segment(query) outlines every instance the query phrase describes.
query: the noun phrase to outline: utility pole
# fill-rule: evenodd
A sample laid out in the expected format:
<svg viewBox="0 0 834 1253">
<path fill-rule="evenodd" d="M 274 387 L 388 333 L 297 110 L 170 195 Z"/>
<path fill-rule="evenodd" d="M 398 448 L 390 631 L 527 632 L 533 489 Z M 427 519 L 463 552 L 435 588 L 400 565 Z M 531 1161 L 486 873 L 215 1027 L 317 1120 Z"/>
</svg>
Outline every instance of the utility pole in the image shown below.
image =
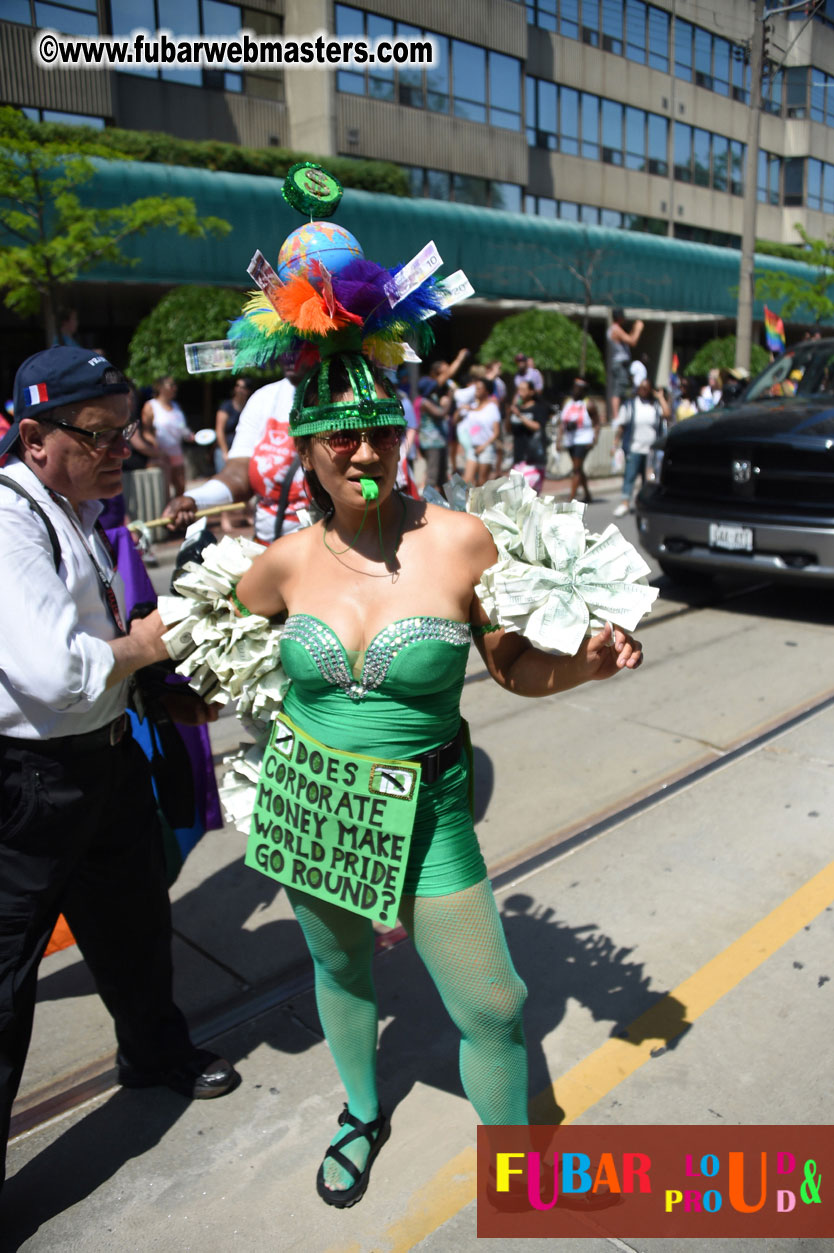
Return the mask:
<svg viewBox="0 0 834 1253">
<path fill-rule="evenodd" d="M 757 180 L 765 22 L 764 24 L 764 0 L 755 0 L 755 7 L 751 48 L 751 78 L 744 187 L 742 241 L 738 293 L 735 366 L 750 370 L 754 285 L 754 273 L 757 201 Z"/>
</svg>

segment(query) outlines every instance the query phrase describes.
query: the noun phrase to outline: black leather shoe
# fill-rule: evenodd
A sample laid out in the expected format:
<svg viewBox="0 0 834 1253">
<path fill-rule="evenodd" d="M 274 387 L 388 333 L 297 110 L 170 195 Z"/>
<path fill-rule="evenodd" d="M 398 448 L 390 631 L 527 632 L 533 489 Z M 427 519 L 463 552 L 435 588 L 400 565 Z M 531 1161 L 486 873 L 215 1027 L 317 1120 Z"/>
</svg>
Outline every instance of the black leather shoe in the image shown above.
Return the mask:
<svg viewBox="0 0 834 1253">
<path fill-rule="evenodd" d="M 230 1062 L 208 1050 L 196 1049 L 187 1059 L 176 1068 L 166 1071 L 150 1071 L 136 1069 L 122 1059 L 118 1059 L 118 1081 L 122 1086 L 130 1088 L 144 1088 L 158 1086 L 166 1086 L 189 1099 L 209 1099 L 222 1096 L 234 1089 L 240 1083 L 240 1077 Z"/>
</svg>

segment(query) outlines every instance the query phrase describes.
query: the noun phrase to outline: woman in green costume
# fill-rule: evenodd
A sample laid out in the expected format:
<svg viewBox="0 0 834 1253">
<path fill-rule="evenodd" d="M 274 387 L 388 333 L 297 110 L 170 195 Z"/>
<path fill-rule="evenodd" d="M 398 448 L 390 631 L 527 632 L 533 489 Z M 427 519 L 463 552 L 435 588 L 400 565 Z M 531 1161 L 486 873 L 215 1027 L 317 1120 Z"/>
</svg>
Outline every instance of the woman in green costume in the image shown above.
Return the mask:
<svg viewBox="0 0 834 1253">
<path fill-rule="evenodd" d="M 421 762 L 424 770 L 399 916 L 461 1033 L 460 1070 L 464 1089 L 484 1125 L 527 1122 L 527 1063 L 522 1018 L 525 989 L 513 967 L 472 822 L 459 705 L 470 642 L 473 638 L 494 681 L 518 695 L 543 696 L 640 666 L 640 644 L 611 625 L 584 641 L 576 656 L 554 656 L 535 649 L 520 635 L 493 629 L 474 591 L 483 572 L 498 559 L 494 541 L 479 518 L 406 497 L 395 490 L 400 441 L 405 419 L 394 395 L 360 355 L 330 356 L 300 384 L 290 422 L 313 495 L 324 511 L 323 521 L 277 540 L 240 580 L 235 596 L 240 609 L 266 616 L 288 614 L 280 643 L 282 664 L 292 681 L 283 710 L 302 731 L 335 749 Z M 351 1206 L 364 1194 L 372 1161 L 390 1131 L 379 1105 L 376 1085 L 377 1009 L 372 975 L 373 933 L 371 920 L 291 887 L 287 891 L 314 959 L 318 1012 L 349 1101 L 318 1173 L 318 1192 L 329 1205 Z"/>
</svg>

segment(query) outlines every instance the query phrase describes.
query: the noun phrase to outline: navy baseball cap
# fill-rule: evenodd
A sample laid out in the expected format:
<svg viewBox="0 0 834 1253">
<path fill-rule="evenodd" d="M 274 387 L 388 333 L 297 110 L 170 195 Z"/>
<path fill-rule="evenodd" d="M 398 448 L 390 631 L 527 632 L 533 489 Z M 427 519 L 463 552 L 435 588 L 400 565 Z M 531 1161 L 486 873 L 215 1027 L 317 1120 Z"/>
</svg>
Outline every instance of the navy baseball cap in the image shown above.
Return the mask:
<svg viewBox="0 0 834 1253">
<path fill-rule="evenodd" d="M 91 350 L 67 346 L 55 346 L 32 355 L 18 368 L 14 384 L 14 408 L 13 423 L 0 443 L 0 454 L 7 452 L 17 440 L 20 421 L 25 418 L 37 419 L 49 411 L 61 406 L 112 395 L 129 393 L 130 387 L 123 374 L 103 356 Z"/>
</svg>

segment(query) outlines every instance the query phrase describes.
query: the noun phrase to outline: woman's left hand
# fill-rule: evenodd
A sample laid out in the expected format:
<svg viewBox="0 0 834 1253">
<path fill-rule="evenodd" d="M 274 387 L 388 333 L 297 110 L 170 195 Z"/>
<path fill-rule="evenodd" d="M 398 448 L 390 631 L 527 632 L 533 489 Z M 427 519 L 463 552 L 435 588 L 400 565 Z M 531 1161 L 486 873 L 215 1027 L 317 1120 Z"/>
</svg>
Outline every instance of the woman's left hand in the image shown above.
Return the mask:
<svg viewBox="0 0 834 1253">
<path fill-rule="evenodd" d="M 603 630 L 584 640 L 577 654 L 577 658 L 586 670 L 586 680 L 609 678 L 624 669 L 634 670 L 641 665 L 643 657 L 641 644 L 625 631 L 608 623 Z"/>
</svg>

